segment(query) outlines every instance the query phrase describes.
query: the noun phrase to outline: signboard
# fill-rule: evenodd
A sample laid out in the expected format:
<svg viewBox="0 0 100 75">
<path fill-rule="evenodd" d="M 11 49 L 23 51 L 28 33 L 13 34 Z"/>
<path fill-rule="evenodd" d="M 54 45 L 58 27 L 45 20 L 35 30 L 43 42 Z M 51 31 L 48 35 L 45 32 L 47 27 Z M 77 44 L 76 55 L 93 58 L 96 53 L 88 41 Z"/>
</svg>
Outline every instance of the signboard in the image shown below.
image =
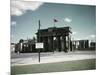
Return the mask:
<svg viewBox="0 0 100 75">
<path fill-rule="evenodd" d="M 36 49 L 43 48 L 43 43 L 36 43 L 35 47 L 36 45 Z"/>
</svg>

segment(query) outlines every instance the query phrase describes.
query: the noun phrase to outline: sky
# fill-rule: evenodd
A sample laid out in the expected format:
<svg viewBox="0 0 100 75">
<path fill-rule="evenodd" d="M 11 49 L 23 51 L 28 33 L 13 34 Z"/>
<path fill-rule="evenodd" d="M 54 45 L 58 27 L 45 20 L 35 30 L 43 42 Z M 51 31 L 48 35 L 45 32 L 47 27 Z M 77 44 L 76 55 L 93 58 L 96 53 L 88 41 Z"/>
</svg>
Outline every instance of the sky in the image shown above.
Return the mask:
<svg viewBox="0 0 100 75">
<path fill-rule="evenodd" d="M 58 22 L 55 23 L 55 26 L 58 27 L 65 27 L 69 26 L 73 29 L 70 30 L 74 33 L 70 34 L 72 35 L 72 39 L 76 40 L 87 39 L 91 40 L 92 41 L 96 41 L 96 6 L 84 5 L 63 4 L 53 3 L 37 2 L 31 1 L 33 2 L 23 1 L 11 1 L 11 42 L 15 43 L 19 42 L 20 39 L 25 39 L 29 38 L 31 39 L 36 36 L 35 32 L 36 33 L 38 29 L 38 20 L 42 21 L 41 22 L 41 29 L 49 28 L 54 26 L 54 20 L 55 18 Z"/>
</svg>

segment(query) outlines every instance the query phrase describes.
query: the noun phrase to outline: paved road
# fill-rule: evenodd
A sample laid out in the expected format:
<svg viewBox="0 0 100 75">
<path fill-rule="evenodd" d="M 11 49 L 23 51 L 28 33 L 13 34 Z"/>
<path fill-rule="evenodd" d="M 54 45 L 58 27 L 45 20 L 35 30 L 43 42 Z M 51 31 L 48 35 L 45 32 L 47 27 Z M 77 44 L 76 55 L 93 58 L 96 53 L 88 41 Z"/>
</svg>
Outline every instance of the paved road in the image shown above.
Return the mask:
<svg viewBox="0 0 100 75">
<path fill-rule="evenodd" d="M 11 59 L 22 58 L 26 58 L 33 57 L 34 58 L 38 56 L 38 53 L 21 53 L 19 54 L 15 53 L 11 53 Z M 47 53 L 41 53 L 41 57 L 45 56 L 49 56 L 53 54 L 53 52 L 49 52 Z"/>
<path fill-rule="evenodd" d="M 11 64 L 12 66 L 17 65 L 21 65 L 34 64 L 48 63 L 58 62 L 67 61 L 79 60 L 88 59 L 95 59 L 96 58 L 96 54 L 95 51 L 76 51 L 74 52 L 70 52 L 66 53 L 62 52 L 53 52 L 55 53 L 51 52 L 45 53 L 41 53 L 41 62 L 39 63 L 38 60 L 38 53 L 24 53 L 18 54 L 12 53 L 11 56 Z"/>
<path fill-rule="evenodd" d="M 76 55 L 81 54 L 82 55 L 86 54 L 84 55 L 95 54 L 95 51 L 76 51 L 74 52 L 70 52 L 66 53 L 62 52 L 53 52 L 55 53 L 51 52 L 41 53 L 41 57 L 47 56 L 58 55 L 58 54 L 61 55 L 74 55 L 72 54 Z M 11 53 L 11 59 L 22 58 L 27 58 L 31 57 L 35 58 L 38 57 L 38 53 L 22 53 L 18 54 L 14 53 Z"/>
</svg>

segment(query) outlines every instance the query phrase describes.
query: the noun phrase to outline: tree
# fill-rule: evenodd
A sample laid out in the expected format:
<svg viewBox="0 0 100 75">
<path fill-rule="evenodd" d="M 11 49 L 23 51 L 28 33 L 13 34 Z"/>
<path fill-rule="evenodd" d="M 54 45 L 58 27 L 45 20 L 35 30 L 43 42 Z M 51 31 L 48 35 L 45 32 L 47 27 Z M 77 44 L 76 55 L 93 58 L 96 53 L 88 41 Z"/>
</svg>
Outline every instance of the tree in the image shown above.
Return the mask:
<svg viewBox="0 0 100 75">
<path fill-rule="evenodd" d="M 24 41 L 25 40 L 21 39 L 20 38 L 19 43 L 23 43 Z"/>
<path fill-rule="evenodd" d="M 37 41 L 36 40 L 35 36 L 34 38 L 33 36 L 33 42 Z"/>
</svg>

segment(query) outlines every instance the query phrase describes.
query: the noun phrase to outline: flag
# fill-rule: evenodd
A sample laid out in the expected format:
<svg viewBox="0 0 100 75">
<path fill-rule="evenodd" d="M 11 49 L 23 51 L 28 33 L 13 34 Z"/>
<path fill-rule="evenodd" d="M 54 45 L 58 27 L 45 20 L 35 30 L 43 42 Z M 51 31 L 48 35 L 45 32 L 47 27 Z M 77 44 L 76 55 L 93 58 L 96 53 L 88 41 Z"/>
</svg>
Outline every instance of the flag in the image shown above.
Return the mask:
<svg viewBox="0 0 100 75">
<path fill-rule="evenodd" d="M 54 19 L 54 22 L 58 22 L 58 20 Z"/>
</svg>

